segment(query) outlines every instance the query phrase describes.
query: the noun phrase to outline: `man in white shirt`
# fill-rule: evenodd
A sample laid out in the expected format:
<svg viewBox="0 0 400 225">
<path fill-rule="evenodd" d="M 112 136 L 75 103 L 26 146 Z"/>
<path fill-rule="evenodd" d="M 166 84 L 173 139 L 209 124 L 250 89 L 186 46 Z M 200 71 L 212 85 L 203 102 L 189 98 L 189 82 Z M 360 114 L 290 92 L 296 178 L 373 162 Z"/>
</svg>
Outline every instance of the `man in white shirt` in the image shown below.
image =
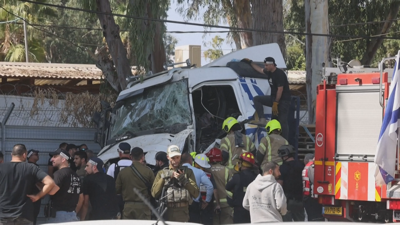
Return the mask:
<svg viewBox="0 0 400 225">
<path fill-rule="evenodd" d="M 127 167 L 131 166 L 132 162 L 130 155 L 131 148 L 130 144 L 126 143 L 127 142 L 123 142 L 119 144 L 117 151 L 118 151 L 120 160 L 116 163 L 111 164 L 108 169 L 107 172 L 107 174 L 115 179 L 117 178 L 119 172 L 126 167 Z"/>
<path fill-rule="evenodd" d="M 283 222 L 282 215 L 285 215 L 287 212 L 287 207 L 286 198 L 282 186 L 275 179 L 280 176 L 279 165 L 272 161 L 263 166 L 264 175 L 258 175 L 254 181 L 248 186 L 243 201 L 243 207 L 250 211 L 251 223 L 281 222 Z"/>
</svg>

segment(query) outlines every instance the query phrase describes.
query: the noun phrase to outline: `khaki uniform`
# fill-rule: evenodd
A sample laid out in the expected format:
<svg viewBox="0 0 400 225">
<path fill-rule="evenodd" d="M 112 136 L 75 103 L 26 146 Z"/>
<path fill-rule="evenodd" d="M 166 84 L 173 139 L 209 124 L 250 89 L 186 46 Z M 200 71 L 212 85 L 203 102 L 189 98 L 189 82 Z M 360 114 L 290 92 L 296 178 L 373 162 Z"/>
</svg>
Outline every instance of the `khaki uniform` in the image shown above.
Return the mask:
<svg viewBox="0 0 400 225">
<path fill-rule="evenodd" d="M 221 150 L 225 151 L 229 153 L 228 167 L 229 169 L 233 169 L 235 165 L 239 160 L 240 155 L 245 152 L 251 152 L 255 150 L 255 146 L 248 136 L 244 135 L 243 136 L 242 138 L 244 147 L 243 148 L 236 145 L 235 140 L 235 134 L 233 133 L 228 133 L 226 137 L 221 140 Z M 232 159 L 236 154 L 236 158 L 237 159 L 233 160 Z"/>
<path fill-rule="evenodd" d="M 264 159 L 261 163 L 261 168 L 263 168 L 263 165 L 271 161 L 273 161 L 279 164 L 280 165 L 282 165 L 282 160 L 279 156 L 278 153 L 278 149 L 283 145 L 288 145 L 288 141 L 280 135 L 276 134 L 269 134 L 271 135 L 262 138 L 260 142 L 260 144 L 258 148 L 257 154 L 260 154 L 264 155 Z"/>
<path fill-rule="evenodd" d="M 133 190 L 134 187 L 139 190 L 142 194 L 144 198 L 149 199 L 151 197 L 148 189 L 144 182 L 141 180 L 131 168 L 127 167 L 119 172 L 116 182 L 116 190 L 117 194 L 122 194 L 123 199 L 125 203 L 124 205 L 123 216 L 124 219 L 132 219 L 151 220 L 151 211 L 149 208 Z M 144 165 L 139 162 L 133 162 L 133 164 L 138 171 L 148 183 L 152 184 L 154 181 L 154 175 L 151 169 Z"/>
<path fill-rule="evenodd" d="M 182 184 L 176 179 L 170 177 L 173 175 L 174 169 L 170 166 L 159 171 L 154 181 L 151 192 L 153 197 L 156 199 L 160 198 L 164 186 L 168 184 L 173 184 L 167 190 L 165 194 L 165 200 L 167 201 L 167 205 L 166 220 L 170 221 L 185 222 L 189 222 L 189 205 L 192 203 L 193 199 L 199 196 L 199 189 L 196 184 L 195 176 L 192 170 L 186 167 L 182 166 L 180 169 L 184 171 L 184 175 L 187 181 L 187 184 Z"/>
<path fill-rule="evenodd" d="M 214 214 L 214 223 L 215 225 L 220 224 L 232 224 L 233 222 L 233 209 L 228 205 L 227 201 L 227 197 L 233 198 L 232 197 L 232 193 L 226 190 L 225 187 L 227 183 L 232 177 L 234 173 L 233 170 L 229 169 L 226 167 L 220 164 L 212 164 L 211 168 L 211 172 L 213 176 L 215 181 L 220 204 L 221 211 L 220 214 Z"/>
</svg>

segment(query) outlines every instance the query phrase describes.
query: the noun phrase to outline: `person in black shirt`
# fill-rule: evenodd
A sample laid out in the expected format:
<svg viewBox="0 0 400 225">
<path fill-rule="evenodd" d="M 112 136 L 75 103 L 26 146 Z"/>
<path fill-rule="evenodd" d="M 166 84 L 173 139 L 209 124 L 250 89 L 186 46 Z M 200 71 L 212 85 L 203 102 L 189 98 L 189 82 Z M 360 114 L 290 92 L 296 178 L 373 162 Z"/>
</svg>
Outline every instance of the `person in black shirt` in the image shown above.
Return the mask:
<svg viewBox="0 0 400 225">
<path fill-rule="evenodd" d="M 277 119 L 281 123 L 282 131 L 282 136 L 288 140 L 289 129 L 287 120 L 290 106 L 291 97 L 288 80 L 286 75 L 281 69 L 277 68 L 274 58 L 268 57 L 264 59 L 265 68 L 261 68 L 250 60 L 246 58 L 240 61 L 247 63 L 253 67 L 257 71 L 261 73 L 266 75 L 271 88 L 271 95 L 263 96 L 255 96 L 253 100 L 255 109 L 259 117 L 260 123 L 265 126 L 266 120 L 264 114 L 263 105 L 267 106 L 272 107 L 272 119 Z"/>
<path fill-rule="evenodd" d="M 74 158 L 75 154 L 77 151 L 77 146 L 73 144 L 68 144 L 66 148 L 66 152 L 67 150 L 70 156 L 70 159 L 68 160 L 70 168 L 75 172 L 76 172 L 78 168 L 77 167 L 74 162 Z"/>
<path fill-rule="evenodd" d="M 240 156 L 240 160 L 235 167 L 235 170 L 240 170 L 239 173 L 234 174 L 231 180 L 227 183 L 225 187 L 227 191 L 232 192 L 233 196 L 231 201 L 227 201 L 229 205 L 234 208 L 233 221 L 234 224 L 241 223 L 251 223 L 250 216 L 250 212 L 243 208 L 243 201 L 245 194 L 247 186 L 255 180 L 258 174 L 254 171 L 255 159 L 253 153 L 244 153 Z"/>
<path fill-rule="evenodd" d="M 0 164 L 0 224 L 6 225 L 11 224 L 15 225 L 22 224 L 32 224 L 34 218 L 32 202 L 36 202 L 47 194 L 52 194 L 58 190 L 53 179 L 35 165 L 34 164 L 26 163 L 27 153 L 26 147 L 22 144 L 18 144 L 14 146 L 11 154 L 12 156 L 11 162 L 7 162 Z M 41 182 L 44 186 L 39 192 L 35 193 L 30 192 L 37 182 Z"/>
<path fill-rule="evenodd" d="M 99 220 L 112 219 L 116 218 L 117 214 L 119 213 L 119 209 L 117 199 L 115 182 L 113 178 L 104 173 L 103 166 L 103 162 L 100 158 L 92 157 L 86 165 L 86 169 L 87 175 L 83 183 L 82 190 L 84 197 L 84 202 L 81 215 L 81 220 L 83 220 L 86 216 L 89 204 L 89 200 L 92 207 L 91 220 Z"/>
<path fill-rule="evenodd" d="M 28 151 L 27 155 L 28 163 L 32 163 L 33 164 L 39 168 L 39 166 L 37 163 L 37 162 L 39 159 L 39 151 L 37 150 L 32 149 Z M 41 204 L 41 200 L 39 198 L 39 200 L 33 203 L 34 217 L 33 224 L 35 225 L 36 223 L 37 217 L 40 211 Z M 35 184 L 32 188 L 31 193 L 33 194 L 37 194 L 40 190 Z"/>
<path fill-rule="evenodd" d="M 282 159 L 283 163 L 280 167 L 281 176 L 277 181 L 282 185 L 285 195 L 287 199 L 287 214 L 283 216 L 283 221 L 304 221 L 305 219 L 304 209 L 302 200 L 303 196 L 303 190 L 302 171 L 304 167 L 304 163 L 294 158 L 295 154 L 296 154 L 293 145 L 282 145 L 278 150 L 278 154 Z"/>
<path fill-rule="evenodd" d="M 54 174 L 54 180 L 56 184 L 61 188 L 55 195 L 51 196 L 52 206 L 56 213 L 55 218 L 49 218 L 48 222 L 69 222 L 78 220 L 76 213 L 80 211 L 83 201 L 83 194 L 80 199 L 81 187 L 80 180 L 76 173 L 69 167 L 68 161 L 70 160 L 70 156 L 68 152 L 62 149 L 58 149 L 53 153 L 51 153 L 52 157 L 51 161 L 52 161 L 53 166 L 59 168 Z"/>
</svg>

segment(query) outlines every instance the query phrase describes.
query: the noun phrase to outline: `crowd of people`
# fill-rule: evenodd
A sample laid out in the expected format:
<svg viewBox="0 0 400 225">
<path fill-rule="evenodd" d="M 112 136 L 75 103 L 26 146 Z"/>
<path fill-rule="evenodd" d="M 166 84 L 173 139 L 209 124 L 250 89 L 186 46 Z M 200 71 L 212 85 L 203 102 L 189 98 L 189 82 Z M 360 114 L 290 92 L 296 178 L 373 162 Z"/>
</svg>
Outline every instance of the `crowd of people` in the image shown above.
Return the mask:
<svg viewBox="0 0 400 225">
<path fill-rule="evenodd" d="M 268 135 L 261 139 L 258 149 L 249 137 L 242 133 L 243 128 L 234 117 L 229 117 L 223 122 L 222 129 L 228 134 L 222 139 L 219 147 L 200 154 L 184 152 L 176 145 L 165 146 L 165 150 L 155 154 L 156 165 L 150 168 L 146 163 L 144 150 L 124 142 L 118 144 L 119 160 L 106 168 L 103 161 L 95 156 L 85 145 L 76 146 L 72 144 L 62 143 L 56 151 L 51 153 L 47 173 L 38 167 L 39 151 L 33 149 L 28 151 L 22 143 L 13 146 L 11 162 L 3 162 L 4 155 L 0 155 L 0 225 L 35 224 L 41 205 L 40 199 L 50 194 L 50 201 L 44 206 L 45 221 L 54 223 L 84 220 L 131 219 L 149 220 L 154 218 L 154 212 L 158 212 L 166 221 L 191 222 L 209 225 L 214 224 L 249 223 L 293 221 L 304 221 L 306 213 L 309 221 L 322 219 L 322 209 L 313 193 L 313 155 L 307 155 L 303 163 L 297 159 L 295 149 L 287 142 L 289 130 L 287 121 L 290 103 L 290 92 L 286 75 L 276 67 L 275 60 L 270 56 L 264 60 L 265 68 L 261 68 L 249 59 L 241 60 L 259 72 L 266 75 L 271 87 L 271 95 L 254 97 L 254 106 L 259 117 L 257 124 L 264 126 Z M 272 107 L 272 120 L 266 123 L 263 109 L 264 105 Z"/>
<path fill-rule="evenodd" d="M 41 170 L 37 164 L 39 157 L 39 151 L 33 149 L 28 151 L 22 143 L 13 146 L 11 162 L 0 163 L 0 224 L 35 224 L 41 205 L 41 199 L 46 195 L 50 195 L 50 200 L 44 207 L 46 222 L 53 223 L 83 220 L 130 219 L 150 220 L 155 217 L 149 205 L 153 206 L 167 221 L 191 222 L 209 225 L 214 224 L 249 223 L 291 221 L 305 221 L 304 206 L 307 212 L 308 220 L 322 219 L 320 206 L 312 195 L 313 155 L 307 155 L 304 163 L 296 159 L 295 150 L 281 135 L 280 123 L 276 120 L 269 121 L 265 127 L 268 135 L 262 139 L 257 150 L 248 137 L 240 132 L 241 126 L 235 118 L 230 117 L 224 121 L 223 130 L 227 131 L 227 136 L 221 140 L 221 146 L 200 154 L 184 152 L 176 145 L 166 146 L 166 151 L 159 152 L 155 155 L 156 165 L 150 168 L 145 159 L 146 153 L 140 147 L 133 147 L 127 142 L 118 143 L 119 160 L 105 168 L 103 161 L 93 155 L 86 145 L 77 146 L 70 144 L 62 143 L 57 150 L 50 154 L 48 173 Z"/>
</svg>

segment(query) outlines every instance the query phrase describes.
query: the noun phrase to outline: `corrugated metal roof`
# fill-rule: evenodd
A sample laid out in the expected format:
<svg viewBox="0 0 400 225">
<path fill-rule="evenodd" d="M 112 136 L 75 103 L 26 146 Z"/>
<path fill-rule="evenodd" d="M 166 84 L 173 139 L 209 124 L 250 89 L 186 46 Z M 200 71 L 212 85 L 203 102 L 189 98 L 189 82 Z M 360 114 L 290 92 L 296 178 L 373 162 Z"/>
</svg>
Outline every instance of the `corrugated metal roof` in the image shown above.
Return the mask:
<svg viewBox="0 0 400 225">
<path fill-rule="evenodd" d="M 288 76 L 288 80 L 289 84 L 306 84 L 306 71 L 287 71 Z"/>
<path fill-rule="evenodd" d="M 32 63 L 10 62 L 0 62 L 0 77 L 27 77 L 31 78 L 52 79 L 72 79 L 95 80 L 102 80 L 102 71 L 93 64 L 67 64 L 45 63 Z M 132 74 L 137 71 L 132 67 Z"/>
</svg>

